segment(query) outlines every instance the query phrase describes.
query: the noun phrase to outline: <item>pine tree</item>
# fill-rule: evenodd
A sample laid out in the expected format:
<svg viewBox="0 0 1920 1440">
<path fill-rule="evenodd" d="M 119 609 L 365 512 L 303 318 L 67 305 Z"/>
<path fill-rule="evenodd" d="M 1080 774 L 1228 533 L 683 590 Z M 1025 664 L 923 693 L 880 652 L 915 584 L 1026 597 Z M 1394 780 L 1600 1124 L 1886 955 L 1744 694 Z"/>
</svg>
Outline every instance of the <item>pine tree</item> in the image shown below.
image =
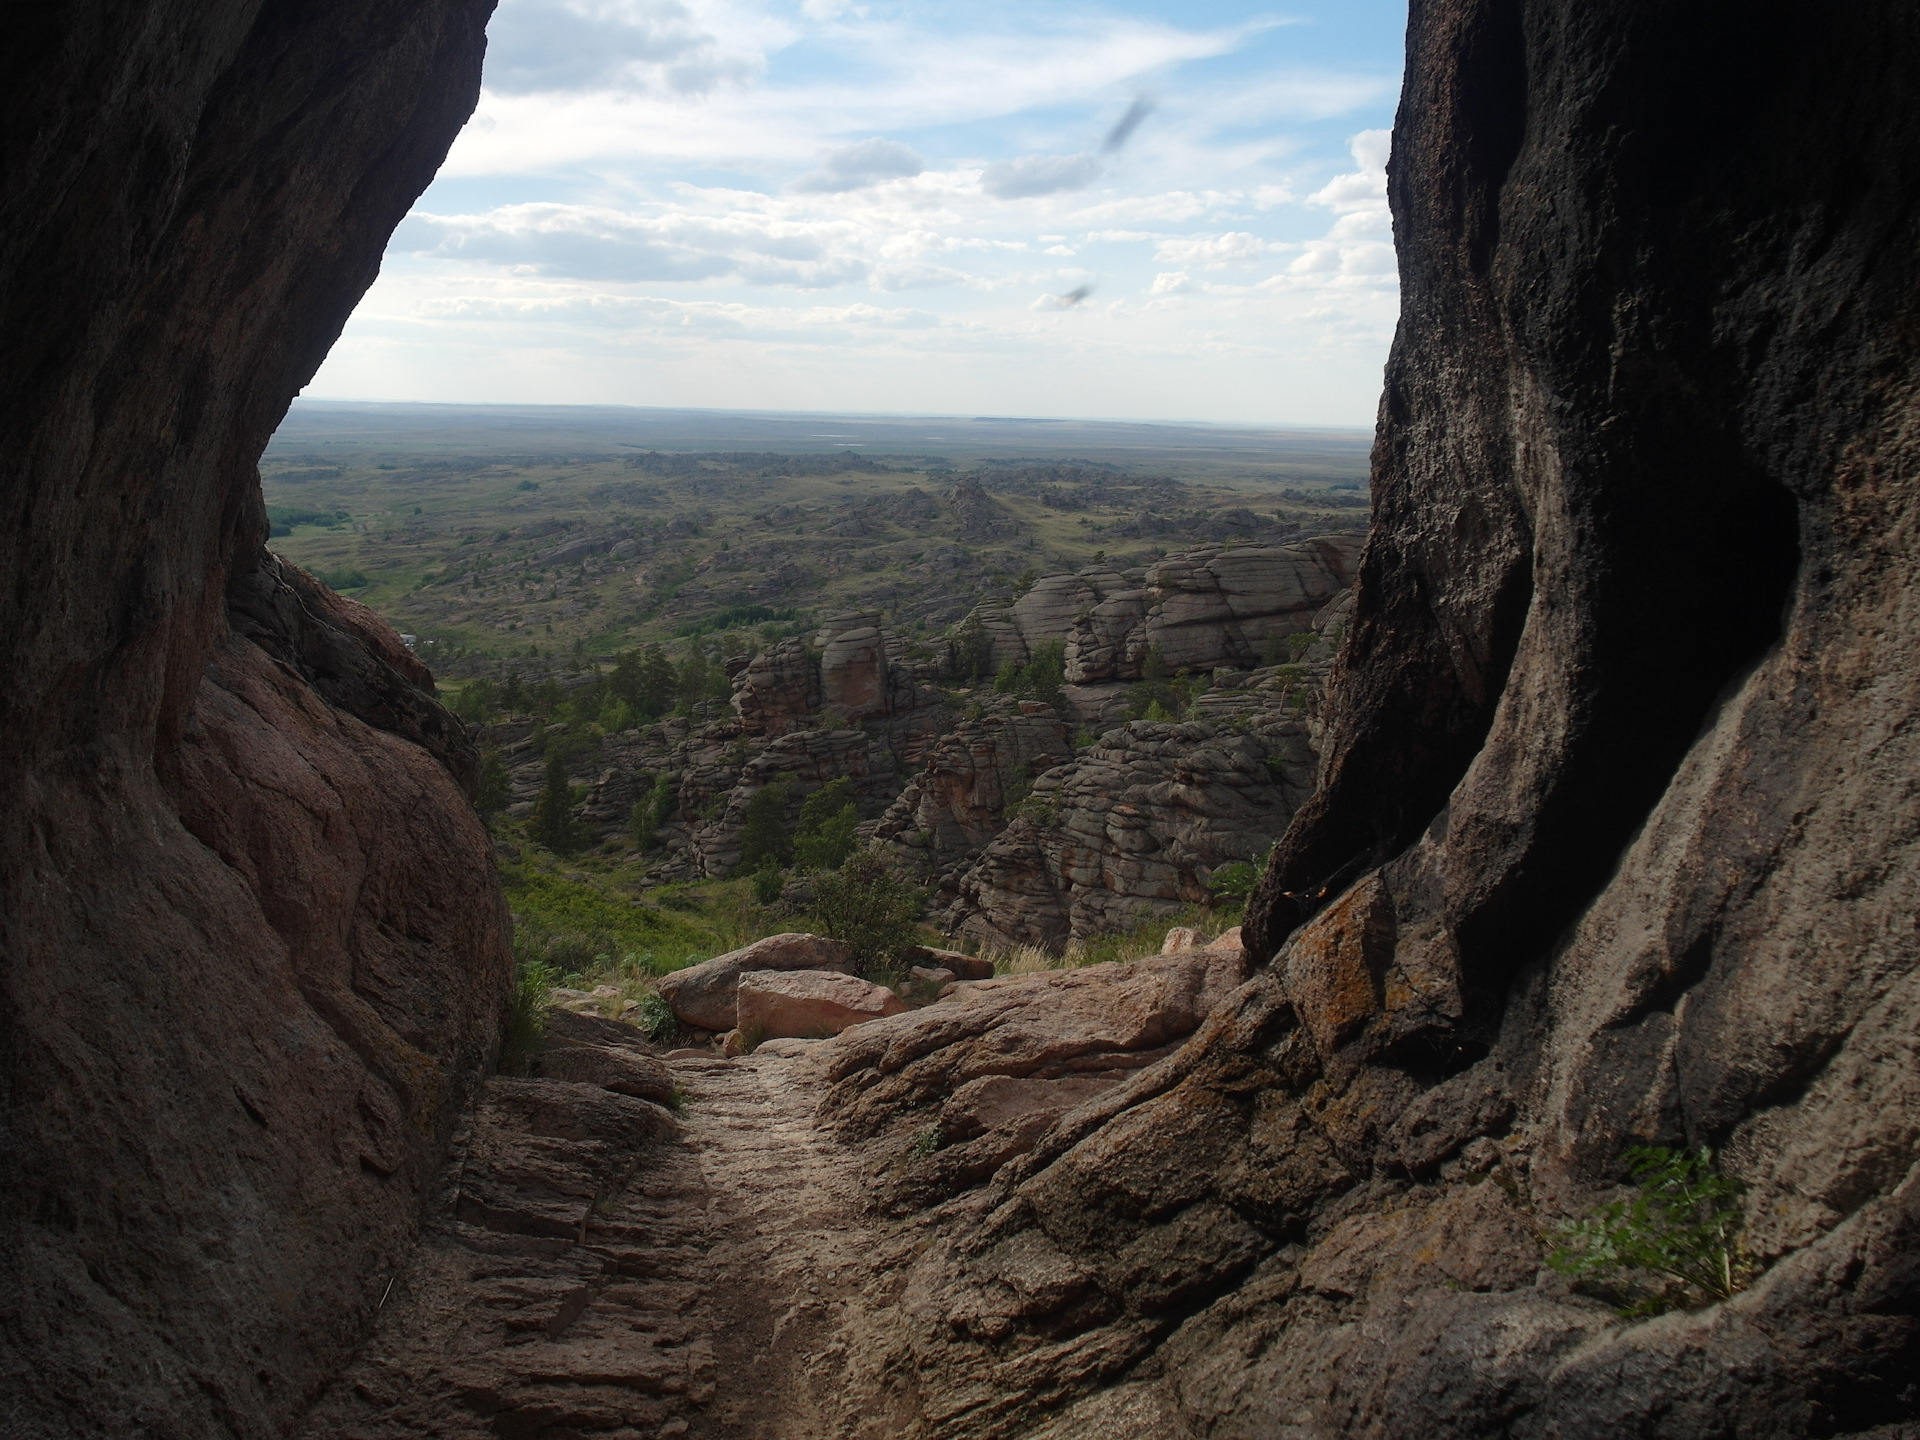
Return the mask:
<svg viewBox="0 0 1920 1440">
<path fill-rule="evenodd" d="M 505 809 L 510 799 L 510 779 L 497 747 L 488 746 L 483 752 L 474 808 L 484 820 L 490 820 Z"/>
<path fill-rule="evenodd" d="M 573 796 L 565 768 L 565 754 L 556 746 L 548 755 L 545 782 L 528 822 L 529 838 L 558 854 L 567 854 L 578 848 L 578 828 L 572 817 Z"/>
<path fill-rule="evenodd" d="M 792 780 L 783 776 L 758 790 L 747 802 L 743 818 L 739 867 L 741 873 L 752 873 L 769 857 L 783 865 L 791 858 L 792 848 L 785 826 L 785 812 Z"/>
</svg>

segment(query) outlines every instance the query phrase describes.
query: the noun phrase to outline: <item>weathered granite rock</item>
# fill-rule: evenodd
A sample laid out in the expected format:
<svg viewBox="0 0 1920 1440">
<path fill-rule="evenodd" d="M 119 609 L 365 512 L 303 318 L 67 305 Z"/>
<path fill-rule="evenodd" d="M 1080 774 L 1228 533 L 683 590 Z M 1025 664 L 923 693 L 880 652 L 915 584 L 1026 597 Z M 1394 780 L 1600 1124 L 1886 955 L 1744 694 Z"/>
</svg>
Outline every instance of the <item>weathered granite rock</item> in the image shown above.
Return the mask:
<svg viewBox="0 0 1920 1440">
<path fill-rule="evenodd" d="M 964 476 L 956 481 L 950 498 L 956 529 L 956 538 L 966 541 L 978 542 L 1011 537 L 1017 533 L 1019 526 L 1013 515 L 989 496 L 976 479 Z"/>
<path fill-rule="evenodd" d="M 1241 718 L 1243 724 L 1133 722 L 1110 732 L 1081 756 L 1038 777 L 1015 819 L 950 884 L 955 897 L 941 921 L 946 931 L 998 947 L 1035 943 L 1057 949 L 1071 939 L 1126 928 L 1146 916 L 1205 901 L 1212 871 L 1227 863 L 1261 858 L 1311 789 L 1316 765 L 1304 721 L 1256 703 Z"/>
<path fill-rule="evenodd" d="M 269 556 L 255 460 L 377 271 L 386 240 L 440 163 L 479 91 L 485 0 L 115 5 L 58 0 L 9 19 L 0 104 L 8 197 L 0 228 L 0 778 L 0 1306 L 0 1427 L 19 1435 L 281 1436 L 349 1353 L 412 1237 L 461 1104 L 494 1047 L 512 966 L 489 845 L 462 792 L 477 760 L 388 628 Z"/>
<path fill-rule="evenodd" d="M 779 971 L 746 971 L 740 976 L 736 992 L 737 1029 L 769 1038 L 820 1038 L 839 1034 L 853 1026 L 907 1009 L 905 1003 L 889 989 L 850 974 L 811 970 Z"/>
<path fill-rule="evenodd" d="M 883 1190 L 882 1206 L 903 1211 L 931 1204 L 986 1181 L 1014 1158 L 1026 1153 L 1066 1115 L 1117 1092 L 1123 1081 L 1164 1058 L 1246 974 L 1245 952 L 1232 943 L 1124 964 L 1002 977 L 954 986 L 937 1005 L 860 1026 L 821 1052 L 834 1085 L 820 1105 L 820 1117 L 851 1141 L 876 1142 L 885 1151 L 933 1134 L 936 1146 L 915 1145 Z"/>
<path fill-rule="evenodd" d="M 1010 800 L 1017 802 L 1029 790 L 1034 779 L 1072 756 L 1067 726 L 1048 709 L 1024 714 L 1016 707 L 1002 704 L 992 714 L 961 722 L 929 747 L 922 770 L 912 778 L 872 829 L 873 838 L 888 843 L 908 870 L 932 877 L 935 883 L 956 865 L 966 862 L 1005 828 Z"/>
<path fill-rule="evenodd" d="M 802 640 L 788 640 L 772 646 L 753 657 L 734 681 L 733 704 L 744 728 L 752 733 L 777 736 L 797 728 L 805 728 L 823 702 L 818 662 Z"/>
<path fill-rule="evenodd" d="M 990 637 L 993 666 L 1026 662 L 1040 644 L 1064 643 L 1067 681 L 1076 688 L 1138 680 L 1149 651 L 1157 649 L 1172 670 L 1210 671 L 1218 667 L 1246 669 L 1261 665 L 1268 641 L 1310 629 L 1317 614 L 1353 581 L 1363 536 L 1339 533 L 1287 545 L 1204 547 L 1172 556 L 1144 570 L 1121 573 L 1097 566 L 1074 574 L 1042 577 L 1010 607 L 999 601 L 981 603 L 970 616 Z M 1088 695 L 1076 709 L 1095 703 Z"/>
<path fill-rule="evenodd" d="M 533 1061 L 533 1074 L 540 1078 L 586 1084 L 663 1105 L 672 1103 L 675 1083 L 667 1066 L 656 1058 L 626 1046 L 574 1041 L 550 1035 Z"/>
<path fill-rule="evenodd" d="M 1919 568 L 1914 563 L 1920 338 L 1920 127 L 1906 79 L 1920 58 L 1920 17 L 1892 3 L 1855 7 L 1819 27 L 1627 0 L 1606 7 L 1425 0 L 1410 9 L 1408 70 L 1388 180 L 1404 283 L 1374 465 L 1375 515 L 1326 709 L 1323 781 L 1280 845 L 1244 932 L 1259 969 L 1179 1052 L 1063 1120 L 974 1194 L 926 1216 L 896 1343 L 868 1359 L 912 1375 L 934 1436 L 1100 1437 L 1119 1414 L 1153 1415 L 1157 1433 L 1377 1437 L 1906 1435 L 1920 1420 L 1912 1378 L 1920 1341 L 1920 1066 L 1920 879 L 1911 838 L 1920 830 Z M 1732 1300 L 1650 1320 L 1628 1320 L 1544 1267 L 1543 1229 L 1619 1192 L 1621 1151 L 1633 1143 L 1710 1147 L 1744 1187 L 1745 1240 L 1762 1273 Z"/>
<path fill-rule="evenodd" d="M 743 948 L 662 976 L 656 988 L 683 1024 L 713 1031 L 728 1031 L 736 1027 L 736 991 L 741 974 L 751 971 L 849 970 L 851 952 L 841 942 L 810 934 L 790 932 L 766 937 Z"/>
</svg>

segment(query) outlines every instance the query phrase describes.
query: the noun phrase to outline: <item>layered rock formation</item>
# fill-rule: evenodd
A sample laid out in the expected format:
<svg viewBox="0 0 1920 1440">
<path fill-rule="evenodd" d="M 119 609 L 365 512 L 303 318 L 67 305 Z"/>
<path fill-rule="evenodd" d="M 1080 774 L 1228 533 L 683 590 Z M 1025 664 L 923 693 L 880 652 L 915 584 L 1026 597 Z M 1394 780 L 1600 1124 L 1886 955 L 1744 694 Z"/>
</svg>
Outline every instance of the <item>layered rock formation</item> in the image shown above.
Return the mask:
<svg viewBox="0 0 1920 1440">
<path fill-rule="evenodd" d="M 269 557 L 254 460 L 375 273 L 386 237 L 437 167 L 476 98 L 487 4 L 445 0 L 403 7 L 339 0 L 294 7 L 241 1 L 222 5 L 58 3 L 16 17 L 0 67 L 9 206 L 0 221 L 0 429 L 6 477 L 0 522 L 0 781 L 8 795 L 0 846 L 0 1424 L 17 1435 L 282 1435 L 354 1344 L 408 1246 L 461 1101 L 493 1046 L 509 976 L 505 924 L 485 835 L 463 795 L 476 759 L 418 667 L 381 622 Z"/>
<path fill-rule="evenodd" d="M 1228 863 L 1260 858 L 1312 788 L 1316 765 L 1304 722 L 1257 696 L 1238 721 L 1134 722 L 1109 732 L 1074 761 L 1040 775 L 1006 828 L 950 884 L 956 896 L 941 920 L 945 930 L 996 948 L 1033 943 L 1057 950 L 1070 940 L 1127 929 L 1147 916 L 1207 901 L 1212 871 Z"/>
<path fill-rule="evenodd" d="M 894 1363 L 913 1376 L 933 1435 L 1787 1436 L 1909 1433 L 1920 1339 L 1917 911 L 1914 483 L 1920 148 L 1905 78 L 1920 58 L 1920 20 L 1906 7 L 1867 4 L 1808 27 L 1799 12 L 1420 0 L 1389 179 L 1403 274 L 1403 322 L 1389 367 L 1374 474 L 1375 514 L 1326 720 L 1322 783 L 1288 830 L 1249 916 L 1248 949 L 1262 968 L 1175 1054 L 1060 1122 L 981 1190 L 930 1215 Z M 1636 1322 L 1545 1268 L 1545 1229 L 1620 1191 L 1624 1147 L 1709 1146 L 1738 1181 L 1753 1283 L 1726 1302 Z"/>
<path fill-rule="evenodd" d="M 1171 670 L 1249 669 L 1261 663 L 1269 641 L 1309 629 L 1314 616 L 1352 581 L 1363 537 L 1341 533 L 1283 546 L 1203 547 L 1173 555 L 1147 568 L 1123 572 L 1097 568 L 1040 578 L 1011 605 L 982 605 L 970 617 L 982 626 L 992 641 L 992 664 L 1024 663 L 1040 645 L 1064 642 L 1067 680 L 1077 686 L 1139 679 L 1149 650 L 1158 650 Z"/>
</svg>

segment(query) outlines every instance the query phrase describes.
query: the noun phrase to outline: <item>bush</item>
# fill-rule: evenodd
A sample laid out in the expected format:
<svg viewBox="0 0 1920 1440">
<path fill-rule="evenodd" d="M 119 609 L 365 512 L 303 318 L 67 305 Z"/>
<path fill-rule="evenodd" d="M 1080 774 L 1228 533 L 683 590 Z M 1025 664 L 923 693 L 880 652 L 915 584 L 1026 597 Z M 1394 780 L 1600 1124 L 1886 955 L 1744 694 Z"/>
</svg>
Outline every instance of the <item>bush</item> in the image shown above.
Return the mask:
<svg viewBox="0 0 1920 1440">
<path fill-rule="evenodd" d="M 1737 1242 L 1740 1224 L 1739 1183 L 1715 1170 L 1712 1153 L 1704 1148 L 1692 1153 L 1660 1147 L 1634 1146 L 1622 1156 L 1637 1194 L 1593 1209 L 1584 1219 L 1557 1227 L 1552 1236 L 1555 1246 L 1546 1259 L 1550 1267 L 1612 1298 L 1624 1314 L 1637 1317 L 1728 1299 L 1745 1285 L 1751 1269 Z"/>
<path fill-rule="evenodd" d="M 657 993 L 649 989 L 639 998 L 636 1009 L 629 1018 L 651 1041 L 661 1044 L 678 1034 L 679 1023 L 667 1001 Z"/>
<path fill-rule="evenodd" d="M 1064 641 L 1048 641 L 1035 648 L 1027 664 L 1022 666 L 1010 660 L 1003 665 L 993 686 L 996 692 L 1041 701 L 1058 710 L 1064 709 Z"/>
<path fill-rule="evenodd" d="M 546 1030 L 548 1000 L 557 978 L 550 965 L 538 960 L 522 960 L 517 967 L 499 1065 L 500 1073 L 511 1075 L 526 1075 Z"/>
<path fill-rule="evenodd" d="M 475 809 L 483 819 L 490 820 L 505 810 L 510 800 L 510 778 L 497 747 L 488 746 L 484 749 L 475 802 Z"/>
<path fill-rule="evenodd" d="M 793 841 L 793 862 L 801 869 L 833 870 L 838 868 L 855 847 L 858 812 L 851 799 L 852 783 L 850 777 L 842 776 L 822 787 L 803 802 Z"/>
<path fill-rule="evenodd" d="M 855 971 L 870 980 L 893 984 L 904 971 L 904 958 L 917 944 L 917 920 L 925 901 L 919 890 L 894 876 L 877 847 L 869 845 L 850 854 L 837 871 L 824 873 L 815 882 L 814 914 L 823 933 L 850 946 Z"/>
<path fill-rule="evenodd" d="M 775 859 L 770 856 L 763 860 L 760 866 L 752 873 L 752 893 L 755 903 L 763 907 L 772 905 L 779 900 L 784 888 L 785 874 Z"/>
<path fill-rule="evenodd" d="M 635 803 L 630 814 L 629 825 L 630 833 L 637 847 L 643 851 L 650 847 L 658 829 L 670 819 L 677 799 L 677 776 L 669 772 L 659 772 L 654 778 L 647 797 Z"/>
<path fill-rule="evenodd" d="M 753 873 L 768 859 L 784 865 L 792 858 L 792 846 L 785 829 L 785 814 L 793 777 L 784 775 L 755 791 L 744 808 L 739 865 L 739 873 Z"/>
<path fill-rule="evenodd" d="M 548 757 L 545 783 L 528 821 L 528 833 L 530 838 L 557 854 L 570 854 L 585 843 L 584 828 L 576 823 L 572 814 L 574 795 L 565 770 L 565 755 L 562 748 L 554 747 Z"/>
<path fill-rule="evenodd" d="M 365 573 L 356 568 L 343 568 L 317 572 L 317 578 L 335 592 L 366 587 L 370 582 Z"/>
<path fill-rule="evenodd" d="M 1250 895 L 1260 875 L 1250 862 L 1236 861 L 1215 869 L 1212 873 L 1209 887 L 1210 897 L 1216 901 L 1243 902 Z"/>
</svg>

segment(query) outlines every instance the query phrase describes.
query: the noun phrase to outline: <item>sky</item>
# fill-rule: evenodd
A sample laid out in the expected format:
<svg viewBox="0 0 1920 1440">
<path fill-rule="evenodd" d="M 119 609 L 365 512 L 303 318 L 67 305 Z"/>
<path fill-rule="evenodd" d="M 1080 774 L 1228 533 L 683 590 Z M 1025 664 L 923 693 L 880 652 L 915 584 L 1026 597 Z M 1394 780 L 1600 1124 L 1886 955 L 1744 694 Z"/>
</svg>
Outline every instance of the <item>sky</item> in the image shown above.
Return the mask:
<svg viewBox="0 0 1920 1440">
<path fill-rule="evenodd" d="M 1398 298 L 1383 179 L 1401 65 L 1405 0 L 1317 0 L 1273 10 L 1227 0 L 1114 0 L 1086 5 L 805 0 L 503 0 L 491 24 L 481 103 L 436 179 L 395 233 L 378 279 L 306 393 L 311 398 L 1153 419 L 1284 425 L 1372 425 Z"/>
</svg>

